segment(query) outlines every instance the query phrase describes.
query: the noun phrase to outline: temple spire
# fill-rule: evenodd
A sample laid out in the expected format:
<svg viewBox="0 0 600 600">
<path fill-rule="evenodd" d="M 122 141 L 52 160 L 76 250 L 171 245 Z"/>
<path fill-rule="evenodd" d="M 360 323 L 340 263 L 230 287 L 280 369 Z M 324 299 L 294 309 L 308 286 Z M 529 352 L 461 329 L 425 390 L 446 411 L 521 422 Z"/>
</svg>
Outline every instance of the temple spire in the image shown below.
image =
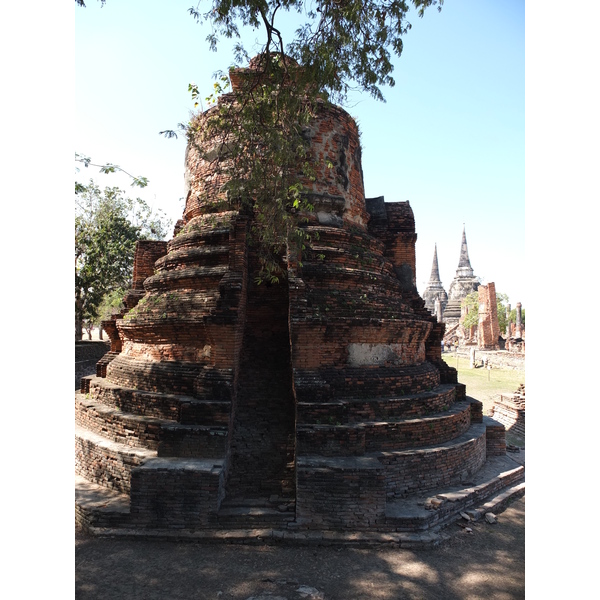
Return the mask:
<svg viewBox="0 0 600 600">
<path fill-rule="evenodd" d="M 434 254 L 433 261 L 430 278 L 430 284 L 440 282 L 437 253 L 437 244 L 435 244 Z"/>
<path fill-rule="evenodd" d="M 466 235 L 466 231 L 463 223 L 463 229 L 459 262 L 457 270 L 457 276 L 462 277 L 473 277 L 473 270 L 470 263 L 467 244 Z"/>
<path fill-rule="evenodd" d="M 440 280 L 437 253 L 437 243 L 435 246 L 431 274 L 429 282 L 422 296 L 425 303 L 425 307 L 435 316 L 440 320 L 447 303 L 448 297 L 446 292 L 444 289 Z"/>
<path fill-rule="evenodd" d="M 450 286 L 448 293 L 448 302 L 444 314 L 443 319 L 448 328 L 459 322 L 461 315 L 461 302 L 468 294 L 478 289 L 479 281 L 474 273 L 470 263 L 467 244 L 465 227 L 463 222 L 463 229 L 459 262 L 455 277 Z"/>
</svg>

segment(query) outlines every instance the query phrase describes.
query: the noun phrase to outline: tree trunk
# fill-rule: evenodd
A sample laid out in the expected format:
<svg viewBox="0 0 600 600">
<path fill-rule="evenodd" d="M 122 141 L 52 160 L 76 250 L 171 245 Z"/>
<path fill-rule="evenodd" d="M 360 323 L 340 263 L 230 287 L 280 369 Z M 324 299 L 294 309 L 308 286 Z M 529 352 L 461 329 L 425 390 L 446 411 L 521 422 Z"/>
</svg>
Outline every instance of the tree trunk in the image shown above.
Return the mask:
<svg viewBox="0 0 600 600">
<path fill-rule="evenodd" d="M 83 316 L 82 303 L 81 298 L 76 296 L 75 307 L 75 341 L 81 341 L 83 333 Z"/>
</svg>

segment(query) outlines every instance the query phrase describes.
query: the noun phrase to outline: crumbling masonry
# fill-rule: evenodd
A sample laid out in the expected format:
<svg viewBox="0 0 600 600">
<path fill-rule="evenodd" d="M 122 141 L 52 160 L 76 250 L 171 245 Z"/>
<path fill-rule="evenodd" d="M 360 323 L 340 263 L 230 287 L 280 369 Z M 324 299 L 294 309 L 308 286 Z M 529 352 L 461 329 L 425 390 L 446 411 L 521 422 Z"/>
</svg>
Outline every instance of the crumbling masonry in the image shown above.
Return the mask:
<svg viewBox="0 0 600 600">
<path fill-rule="evenodd" d="M 257 258 L 246 242 L 250 219 L 234 210 L 214 213 L 200 192 L 215 184 L 211 168 L 190 145 L 186 158 L 188 192 L 183 217 L 171 242 L 138 242 L 132 291 L 126 299 L 128 312 L 104 326 L 113 346 L 98 366 L 97 377 L 84 378 L 76 400 L 77 519 L 91 531 L 116 535 L 120 532 L 219 538 L 257 536 L 295 540 L 309 532 L 322 540 L 348 540 L 348 532 L 365 531 L 392 536 L 388 541 L 442 524 L 458 512 L 522 481 L 524 468 L 493 460 L 506 461 L 503 425 L 482 416 L 482 403 L 468 398 L 454 371 L 440 359 L 443 328 L 425 307 L 415 288 L 415 225 L 409 202 L 386 203 L 382 198 L 365 199 L 358 131 L 353 119 L 339 107 L 323 102 L 309 132 L 313 154 L 335 160 L 335 169 L 323 168 L 314 183 L 305 182 L 315 209 L 305 225 L 312 239 L 300 257 L 289 258 L 286 283 L 257 286 L 253 279 Z"/>
<path fill-rule="evenodd" d="M 478 348 L 488 350 L 495 350 L 499 349 L 499 338 L 500 334 L 498 321 L 496 292 L 494 283 L 490 283 L 486 285 L 480 285 L 478 289 L 478 299 L 479 303 L 477 335 L 478 341 Z"/>
</svg>

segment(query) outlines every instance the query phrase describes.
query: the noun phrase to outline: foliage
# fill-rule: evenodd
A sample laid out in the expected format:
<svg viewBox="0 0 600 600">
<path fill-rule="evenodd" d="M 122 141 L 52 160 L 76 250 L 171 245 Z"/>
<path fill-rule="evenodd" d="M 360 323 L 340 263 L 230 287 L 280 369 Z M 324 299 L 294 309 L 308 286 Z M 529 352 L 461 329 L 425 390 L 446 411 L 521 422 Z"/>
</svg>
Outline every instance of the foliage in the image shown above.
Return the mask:
<svg viewBox="0 0 600 600">
<path fill-rule="evenodd" d="M 516 323 L 516 308 L 513 308 L 510 313 L 509 317 L 511 323 Z M 522 308 L 521 313 L 521 322 L 524 327 L 525 324 L 525 310 L 526 309 Z"/>
<path fill-rule="evenodd" d="M 392 54 L 401 55 L 403 48 L 402 37 L 412 28 L 406 17 L 412 4 L 421 18 L 428 7 L 437 6 L 440 11 L 444 0 L 318 0 L 309 3 L 302 0 L 277 0 L 269 2 L 262 0 L 212 0 L 209 10 L 203 13 L 200 8 L 202 1 L 188 11 L 197 21 L 211 23 L 212 30 L 207 39 L 212 50 L 216 50 L 220 37 L 239 38 L 241 28 L 262 29 L 265 36 L 262 53 L 285 53 L 304 67 L 307 82 L 311 82 L 316 88 L 334 95 L 333 101 L 342 101 L 353 85 L 380 100 L 384 99 L 379 86 L 393 86 L 395 82 L 391 74 L 393 70 Z M 275 24 L 280 11 L 297 13 L 303 17 L 293 39 L 286 44 L 281 31 Z M 243 45 L 239 42 L 235 49 L 235 60 L 240 63 L 248 57 Z"/>
<path fill-rule="evenodd" d="M 85 1 L 83 0 L 75 0 L 75 3 L 77 6 L 86 7 Z M 104 6 L 106 0 L 98 0 L 101 2 L 101 6 Z"/>
<path fill-rule="evenodd" d="M 99 325 L 102 321 L 110 319 L 112 315 L 121 313 L 121 312 L 125 307 L 123 299 L 128 290 L 122 286 L 118 288 L 114 289 L 104 295 L 99 305 L 96 318 L 94 324 Z"/>
<path fill-rule="evenodd" d="M 160 210 L 156 215 L 145 201 L 138 198 L 134 200 L 125 196 L 123 191 L 115 187 L 107 187 L 102 191 L 91 179 L 89 184 L 81 187 L 75 198 L 75 306 L 76 340 L 81 334 L 81 325 L 84 321 L 93 322 L 97 320 L 100 305 L 105 295 L 118 289 L 128 287 L 132 275 L 133 261 L 136 241 L 142 239 L 163 239 L 167 233 L 171 223 Z"/>
<path fill-rule="evenodd" d="M 500 293 L 496 293 L 497 305 L 497 313 L 498 317 L 499 329 L 500 333 L 504 333 L 506 330 L 507 321 L 506 323 L 506 308 L 509 299 L 508 295 Z"/>
<path fill-rule="evenodd" d="M 306 78 L 316 89 L 332 94 L 334 102 L 341 102 L 353 86 L 383 101 L 381 86 L 394 86 L 392 55 L 400 56 L 403 50 L 403 37 L 413 27 L 407 19 L 412 7 L 421 18 L 426 9 L 434 6 L 441 12 L 444 0 L 317 0 L 310 2 L 302 0 L 212 0 L 200 0 L 187 11 L 196 21 L 210 23 L 212 31 L 207 37 L 211 50 L 216 51 L 220 38 L 240 38 L 241 29 L 262 30 L 265 37 L 261 53 L 287 55 L 303 66 Z M 281 12 L 293 12 L 302 16 L 294 37 L 286 42 L 276 20 Z M 238 42 L 235 47 L 235 60 L 239 63 L 248 61 L 248 55 L 242 43 Z M 85 0 L 75 0 L 76 5 L 85 7 Z M 106 0 L 99 0 L 103 7 Z"/>
<path fill-rule="evenodd" d="M 391 52 L 399 56 L 402 51 L 402 36 L 412 27 L 406 19 L 411 3 L 421 17 L 428 6 L 441 6 L 444 0 L 415 0 L 411 2 L 376 0 L 320 1 L 310 5 L 300 0 L 283 0 L 272 2 L 261 0 L 213 0 L 210 10 L 201 12 L 199 3 L 188 11 L 197 21 L 211 23 L 212 31 L 207 39 L 212 50 L 216 50 L 220 38 L 239 38 L 241 28 L 262 29 L 264 37 L 261 53 L 252 61 L 253 77 L 242 78 L 235 90 L 229 91 L 228 77 L 218 73 L 213 94 L 206 99 L 209 109 L 193 118 L 187 130 L 188 140 L 224 183 L 220 191 L 222 198 L 228 205 L 253 215 L 251 239 L 259 255 L 260 267 L 255 280 L 277 282 L 288 272 L 281 256 L 298 253 L 308 239 L 302 224 L 303 213 L 313 211 L 306 188 L 314 178 L 317 158 L 310 155 L 306 128 L 317 112 L 319 103 L 329 100 L 342 103 L 353 86 L 383 101 L 380 86 L 393 86 Z M 276 22 L 279 11 L 302 13 L 304 21 L 287 44 Z M 246 65 L 250 57 L 239 41 L 235 47 L 235 62 Z M 197 86 L 189 85 L 197 107 L 199 92 Z M 174 131 L 163 131 L 167 137 L 177 136 Z"/>
<path fill-rule="evenodd" d="M 143 188 L 147 186 L 149 182 L 147 178 L 142 176 L 137 177 L 132 175 L 120 167 L 120 166 L 109 163 L 102 165 L 95 164 L 91 162 L 91 158 L 75 152 L 75 161 L 84 165 L 85 169 L 91 166 L 98 167 L 100 173 L 105 174 L 120 172 L 122 172 L 129 176 L 132 180 L 131 185 Z M 79 182 L 75 182 L 75 194 L 85 192 L 85 186 Z"/>
<path fill-rule="evenodd" d="M 478 292 L 477 291 L 469 293 L 462 301 L 461 304 L 461 308 L 467 309 L 467 313 L 462 321 L 462 325 L 467 329 L 474 326 L 478 326 L 478 306 L 479 308 Z"/>
<path fill-rule="evenodd" d="M 215 86 L 215 93 L 206 99 L 211 108 L 192 119 L 188 132 L 189 141 L 204 161 L 211 164 L 211 171 L 222 177 L 224 183 L 219 191 L 222 203 L 215 203 L 214 190 L 207 188 L 201 202 L 206 202 L 207 210 L 219 210 L 223 204 L 252 215 L 251 242 L 257 252 L 260 265 L 255 281 L 276 283 L 287 273 L 281 258 L 287 251 L 295 252 L 307 238 L 305 231 L 298 226 L 300 213 L 314 210 L 307 196 L 302 194 L 303 186 L 301 182 L 314 180 L 311 160 L 308 154 L 308 142 L 303 134 L 315 111 L 315 98 L 299 95 L 296 86 L 291 84 L 298 69 L 286 56 L 276 54 L 261 57 L 265 64 L 260 64 L 261 76 L 244 78 L 239 89 L 231 93 L 223 94 L 229 87 L 228 77 L 222 76 Z"/>
<path fill-rule="evenodd" d="M 210 24 L 211 32 L 206 40 L 214 51 L 223 37 L 239 39 L 234 48 L 234 60 L 238 65 L 247 64 L 250 58 L 241 41 L 241 30 L 262 30 L 263 37 L 256 77 L 245 81 L 239 90 L 226 93 L 227 77 L 223 75 L 217 77 L 214 95 L 206 100 L 212 105 L 209 110 L 195 117 L 185 129 L 189 140 L 203 159 L 211 164 L 217 180 L 225 182 L 220 190 L 222 207 L 226 205 L 253 215 L 252 241 L 259 254 L 260 266 L 256 281 L 276 282 L 288 272 L 282 258 L 286 252 L 295 254 L 308 239 L 301 223 L 303 212 L 312 210 L 305 185 L 313 179 L 316 157 L 309 156 L 304 128 L 316 112 L 319 100 L 343 103 L 352 89 L 364 90 L 378 100 L 384 100 L 381 86 L 394 86 L 392 55 L 400 56 L 403 49 L 403 36 L 412 28 L 407 16 L 412 8 L 421 18 L 427 8 L 434 6 L 441 10 L 443 0 L 278 0 L 201 0 L 187 11 L 198 21 Z M 284 12 L 301 14 L 300 24 L 291 39 L 286 40 L 279 25 L 279 16 Z M 166 137 L 178 137 L 173 129 L 159 132 Z M 196 85 L 190 85 L 193 99 L 197 101 L 199 93 Z M 82 0 L 75 0 L 81 6 L 86 6 Z"/>
</svg>

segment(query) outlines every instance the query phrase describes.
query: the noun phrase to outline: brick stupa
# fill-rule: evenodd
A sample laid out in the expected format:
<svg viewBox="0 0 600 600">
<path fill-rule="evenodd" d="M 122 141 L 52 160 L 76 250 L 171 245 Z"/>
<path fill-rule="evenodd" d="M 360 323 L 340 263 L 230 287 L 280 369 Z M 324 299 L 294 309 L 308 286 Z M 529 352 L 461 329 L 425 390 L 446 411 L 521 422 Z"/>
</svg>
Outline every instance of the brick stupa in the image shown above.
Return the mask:
<svg viewBox="0 0 600 600">
<path fill-rule="evenodd" d="M 365 199 L 358 128 L 343 109 L 323 101 L 309 131 L 312 153 L 335 159 L 334 169 L 323 166 L 314 183 L 305 182 L 315 208 L 306 225 L 312 239 L 300 257 L 287 260 L 287 280 L 275 285 L 254 283 L 257 258 L 246 242 L 250 219 L 234 210 L 213 212 L 204 192 L 215 183 L 211 168 L 190 145 L 186 154 L 187 197 L 183 217 L 171 242 L 138 242 L 133 288 L 126 299 L 128 312 L 107 325 L 112 344 L 111 352 L 99 363 L 97 377 L 84 378 L 76 400 L 77 517 L 92 533 L 116 535 L 134 530 L 137 534 L 222 539 L 226 535 L 291 540 L 310 534 L 342 541 L 355 530 L 399 537 L 436 526 L 473 502 L 473 490 L 444 510 L 438 495 L 475 478 L 494 457 L 505 460 L 504 427 L 483 417 L 481 403 L 467 398 L 455 371 L 440 360 L 443 328 L 425 307 L 415 288 L 415 225 L 410 203 Z M 494 471 L 493 484 L 485 480 L 487 496 L 500 488 Z M 523 472 L 517 468 L 501 484 L 518 481 Z M 214 207 L 222 206 L 215 190 Z"/>
</svg>

